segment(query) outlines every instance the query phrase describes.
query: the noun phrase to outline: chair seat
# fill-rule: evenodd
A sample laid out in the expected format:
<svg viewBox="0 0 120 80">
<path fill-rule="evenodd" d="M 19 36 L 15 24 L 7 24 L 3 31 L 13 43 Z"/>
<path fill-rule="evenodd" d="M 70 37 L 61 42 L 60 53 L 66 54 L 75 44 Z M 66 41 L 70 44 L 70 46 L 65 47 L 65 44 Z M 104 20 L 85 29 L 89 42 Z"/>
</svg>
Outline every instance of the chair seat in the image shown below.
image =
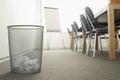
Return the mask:
<svg viewBox="0 0 120 80">
<path fill-rule="evenodd" d="M 82 35 L 78 35 L 80 36 L 75 36 L 72 38 L 82 38 Z"/>
<path fill-rule="evenodd" d="M 82 32 L 82 28 L 83 27 L 77 29 L 78 32 Z"/>
<path fill-rule="evenodd" d="M 94 25 L 108 25 L 108 23 L 106 22 L 93 22 Z"/>
<path fill-rule="evenodd" d="M 93 24 L 95 28 L 103 28 L 109 25 L 108 24 L 107 22 L 102 22 L 92 21 L 92 25 Z M 115 23 L 115 26 L 119 26 L 118 30 L 119 28 L 120 30 L 120 23 Z"/>
<path fill-rule="evenodd" d="M 108 28 L 106 27 L 102 28 L 95 28 L 93 31 L 92 29 L 92 33 L 100 33 L 98 34 L 102 33 L 100 34 L 104 33 L 108 33 Z"/>
<path fill-rule="evenodd" d="M 89 31 L 88 31 L 84 34 L 87 35 L 89 35 L 93 32 Z"/>
<path fill-rule="evenodd" d="M 116 25 L 116 30 L 119 30 L 120 29 L 120 25 L 118 25 L 117 27 Z"/>
</svg>

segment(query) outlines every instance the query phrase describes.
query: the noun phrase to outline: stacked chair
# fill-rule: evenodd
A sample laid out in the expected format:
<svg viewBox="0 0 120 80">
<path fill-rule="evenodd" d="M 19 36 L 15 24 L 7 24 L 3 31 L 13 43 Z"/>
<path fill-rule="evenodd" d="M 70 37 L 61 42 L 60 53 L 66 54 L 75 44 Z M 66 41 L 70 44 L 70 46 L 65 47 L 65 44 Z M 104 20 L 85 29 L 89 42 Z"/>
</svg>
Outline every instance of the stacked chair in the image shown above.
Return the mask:
<svg viewBox="0 0 120 80">
<path fill-rule="evenodd" d="M 88 50 L 86 54 L 89 55 L 90 54 L 91 44 L 91 40 L 94 35 L 94 42 L 93 53 L 93 57 L 95 57 L 96 51 L 96 45 L 97 37 L 99 37 L 101 45 L 101 51 L 102 49 L 102 45 L 100 36 L 103 35 L 106 37 L 106 34 L 108 34 L 108 27 L 107 23 L 101 22 L 96 21 L 94 17 L 94 15 L 92 11 L 89 7 L 86 7 L 85 10 L 85 17 L 82 13 L 82 15 L 80 15 L 80 20 L 82 24 L 86 30 L 87 33 L 90 33 L 88 34 L 89 36 L 89 45 Z M 118 35 L 120 34 L 116 33 L 117 37 L 118 42 L 119 40 Z M 116 27 L 116 31 L 117 30 L 120 28 Z"/>
<path fill-rule="evenodd" d="M 74 37 L 75 47 L 76 47 L 75 50 L 76 52 L 78 49 L 78 41 L 80 41 L 82 37 L 82 35 L 78 34 L 78 27 L 76 27 L 77 24 L 76 22 L 76 25 L 72 24 L 71 25 L 72 30 L 74 34 L 74 35 L 73 39 Z"/>
<path fill-rule="evenodd" d="M 85 10 L 85 15 L 87 19 L 87 20 L 90 25 L 92 29 L 92 33 L 94 33 L 94 42 L 93 53 L 93 57 L 95 57 L 96 50 L 97 44 L 96 43 L 99 37 L 101 49 L 101 53 L 102 51 L 102 46 L 101 37 L 99 36 L 103 35 L 106 37 L 104 38 L 108 38 L 106 36 L 107 33 L 108 35 L 108 30 L 107 23 L 105 22 L 97 22 L 99 21 L 95 20 L 94 15 L 91 9 L 92 8 L 86 7 Z"/>
<path fill-rule="evenodd" d="M 92 30 L 92 28 L 88 22 L 86 18 L 82 13 L 80 16 L 80 21 L 82 25 L 85 30 L 85 37 L 88 38 L 88 47 L 86 51 L 86 54 L 89 55 L 91 51 L 91 40 L 93 35 Z"/>
<path fill-rule="evenodd" d="M 73 21 L 73 23 L 75 27 L 77 33 L 78 39 L 77 41 L 79 41 L 79 43 L 77 42 L 79 45 L 78 44 L 77 49 L 79 46 L 82 50 L 83 45 L 82 47 L 83 43 L 82 45 L 82 25 L 79 29 L 77 22 L 75 21 Z"/>
</svg>

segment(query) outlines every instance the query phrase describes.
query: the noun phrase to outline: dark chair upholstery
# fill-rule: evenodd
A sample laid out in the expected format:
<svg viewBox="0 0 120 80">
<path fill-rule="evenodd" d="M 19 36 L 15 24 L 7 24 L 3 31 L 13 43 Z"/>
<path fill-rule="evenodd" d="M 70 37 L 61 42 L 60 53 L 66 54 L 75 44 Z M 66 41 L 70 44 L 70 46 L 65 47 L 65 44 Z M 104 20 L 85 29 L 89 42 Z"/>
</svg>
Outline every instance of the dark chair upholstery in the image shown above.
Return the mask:
<svg viewBox="0 0 120 80">
<path fill-rule="evenodd" d="M 94 18 L 94 15 L 90 7 L 87 7 L 85 8 L 85 15 L 86 15 L 89 24 L 89 22 L 93 29 L 92 32 L 94 32 L 95 38 L 96 38 L 96 36 L 105 35 L 105 34 L 108 34 L 108 24 L 105 22 L 105 23 L 104 22 L 98 22 L 98 21 L 96 21 L 96 19 Z M 96 42 L 94 42 L 94 53 L 93 53 L 93 57 L 95 57 L 95 53 L 96 53 L 95 47 L 96 47 L 95 44 L 96 44 Z M 117 33 L 117 31 L 116 32 L 117 39 L 119 41 L 118 35 L 120 35 Z M 119 29 L 119 27 L 116 27 L 115 30 L 118 30 Z M 116 24 L 116 25 L 119 25 L 119 24 Z M 96 41 L 96 40 L 93 40 Z M 118 43 L 120 44 L 119 42 Z M 101 45 L 102 45 L 102 44 Z M 101 47 L 102 48 L 102 47 Z M 101 50 L 102 50 L 102 49 Z"/>
<path fill-rule="evenodd" d="M 107 27 L 108 25 L 108 23 L 106 22 L 99 22 L 96 18 L 95 20 L 94 14 L 91 8 L 87 6 L 86 8 L 85 6 L 85 15 L 86 15 L 88 20 L 90 20 L 95 27 L 96 28 Z M 115 21 L 115 24 L 116 26 L 120 25 L 120 21 L 116 20 L 118 21 Z M 120 27 L 115 28 L 118 29 L 120 29 Z M 107 15 L 106 14 L 106 16 L 107 16 Z"/>
<path fill-rule="evenodd" d="M 71 34 L 71 30 L 70 32 L 69 28 L 67 28 L 68 33 Z"/>
<path fill-rule="evenodd" d="M 105 22 L 100 22 L 95 19 L 94 14 L 91 8 L 90 7 L 86 7 L 85 10 L 85 14 L 87 18 L 87 19 L 90 23 L 90 24 L 94 25 L 94 28 L 98 28 L 107 27 L 108 24 Z"/>
<path fill-rule="evenodd" d="M 79 36 L 77 34 L 77 30 L 74 25 L 75 24 L 71 24 L 71 27 L 75 35 L 75 37 Z"/>
<path fill-rule="evenodd" d="M 73 21 L 73 23 L 78 32 L 82 32 L 82 27 L 79 28 L 77 22 L 75 21 Z"/>
</svg>

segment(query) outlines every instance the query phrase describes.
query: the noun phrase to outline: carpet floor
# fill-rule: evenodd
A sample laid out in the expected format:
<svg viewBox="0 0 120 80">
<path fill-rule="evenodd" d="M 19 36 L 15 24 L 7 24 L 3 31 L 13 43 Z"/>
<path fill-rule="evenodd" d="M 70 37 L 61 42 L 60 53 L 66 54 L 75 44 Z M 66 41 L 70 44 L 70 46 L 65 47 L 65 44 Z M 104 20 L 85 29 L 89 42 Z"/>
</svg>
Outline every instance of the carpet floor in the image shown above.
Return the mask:
<svg viewBox="0 0 120 80">
<path fill-rule="evenodd" d="M 6 61 L 2 63 L 0 63 L 0 80 L 120 80 L 120 55 L 119 51 L 116 55 L 117 55 L 117 59 L 115 61 L 111 61 L 108 59 L 108 55 L 107 51 L 104 51 L 104 53 L 97 53 L 95 58 L 93 58 L 90 56 L 86 56 L 85 54 L 81 54 L 81 52 L 80 51 L 76 52 L 68 50 L 51 50 L 49 51 L 43 51 L 42 65 L 41 72 L 37 73 L 25 74 L 12 73 L 10 69 L 10 61 Z"/>
</svg>

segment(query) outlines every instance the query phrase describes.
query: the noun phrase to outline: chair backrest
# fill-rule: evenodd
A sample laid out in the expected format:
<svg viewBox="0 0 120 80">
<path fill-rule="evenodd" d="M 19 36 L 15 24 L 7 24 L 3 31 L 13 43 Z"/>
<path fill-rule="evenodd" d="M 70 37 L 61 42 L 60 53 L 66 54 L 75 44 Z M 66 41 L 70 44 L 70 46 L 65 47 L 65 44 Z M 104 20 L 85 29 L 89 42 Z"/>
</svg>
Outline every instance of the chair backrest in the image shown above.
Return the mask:
<svg viewBox="0 0 120 80">
<path fill-rule="evenodd" d="M 90 7 L 86 7 L 85 10 L 85 14 L 89 24 L 90 24 L 93 29 L 95 29 L 95 27 L 92 22 L 93 21 L 95 20 L 93 12 Z"/>
<path fill-rule="evenodd" d="M 79 28 L 77 22 L 75 21 L 73 21 L 73 23 L 75 27 L 77 30 L 77 32 L 82 32 L 82 28 L 83 27 Z"/>
<path fill-rule="evenodd" d="M 78 29 L 78 25 L 74 20 L 73 23 L 76 28 L 77 29 Z"/>
<path fill-rule="evenodd" d="M 88 16 L 91 21 L 94 20 L 94 15 L 92 9 L 90 7 L 86 7 L 85 10 L 85 15 L 86 13 L 88 19 Z"/>
<path fill-rule="evenodd" d="M 86 18 L 82 13 L 80 16 L 80 20 L 82 25 L 85 29 L 87 31 L 91 31 L 92 29 L 91 25 L 89 24 Z"/>
<path fill-rule="evenodd" d="M 71 33 L 68 27 L 67 29 L 68 33 L 70 34 Z"/>
<path fill-rule="evenodd" d="M 71 24 L 72 29 L 76 36 L 77 36 L 77 31 L 74 25 L 75 24 Z"/>
</svg>

